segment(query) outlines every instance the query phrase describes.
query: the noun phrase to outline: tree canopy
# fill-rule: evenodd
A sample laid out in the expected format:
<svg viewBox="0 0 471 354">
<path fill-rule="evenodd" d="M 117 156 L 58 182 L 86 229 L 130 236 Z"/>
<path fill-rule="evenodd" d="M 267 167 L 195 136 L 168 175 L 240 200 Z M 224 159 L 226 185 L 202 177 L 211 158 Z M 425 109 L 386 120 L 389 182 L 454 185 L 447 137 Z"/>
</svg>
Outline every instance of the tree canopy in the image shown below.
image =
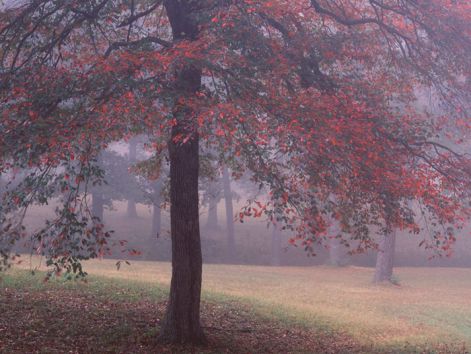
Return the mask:
<svg viewBox="0 0 471 354">
<path fill-rule="evenodd" d="M 200 248 L 197 221 L 197 196 L 198 150 L 212 150 L 235 171 L 251 170 L 254 181 L 270 187 L 270 202 L 253 201 L 239 216 L 265 216 L 274 222 L 282 222 L 307 247 L 325 237 L 326 219 L 333 214 L 359 243 L 359 250 L 374 246 L 369 225 L 420 229 L 416 215 L 407 207 L 406 200 L 417 199 L 430 222 L 431 246 L 447 251 L 454 238 L 453 229 L 467 217 L 471 167 L 468 155 L 455 148 L 470 130 L 466 104 L 470 100 L 471 9 L 468 1 L 366 0 L 351 1 L 279 0 L 173 0 L 95 0 L 89 1 L 33 0 L 5 6 L 0 15 L 0 133 L 1 174 L 16 168 L 30 168 L 31 176 L 4 196 L 1 216 L 4 227 L 1 238 L 17 239 L 21 233 L 9 219 L 19 210 L 48 199 L 57 188 L 69 192 L 57 217 L 36 234 L 41 249 L 46 246 L 56 250 L 51 256 L 68 260 L 87 254 L 70 252 L 70 244 L 84 244 L 89 256 L 96 256 L 106 244 L 106 234 L 100 222 L 91 217 L 79 185 L 104 178 L 96 163 L 96 154 L 110 143 L 139 133 L 148 135 L 156 155 L 169 148 L 171 191 L 171 214 L 181 217 L 172 221 L 172 238 L 176 246 L 185 243 L 183 235 L 195 235 L 188 247 Z M 428 89 L 441 104 L 439 114 L 417 110 L 417 93 Z M 198 256 L 186 249 L 173 261 L 175 279 L 180 258 L 199 265 Z M 201 336 L 199 326 L 184 325 L 173 339 L 185 340 L 185 328 L 190 328 L 193 338 Z M 461 127 L 454 137 L 447 136 L 449 126 Z M 172 290 L 181 283 L 172 280 Z M 180 252 L 177 246 L 173 247 L 174 256 Z M 189 302 L 199 303 L 199 295 Z M 179 195 L 182 188 L 189 194 Z"/>
</svg>

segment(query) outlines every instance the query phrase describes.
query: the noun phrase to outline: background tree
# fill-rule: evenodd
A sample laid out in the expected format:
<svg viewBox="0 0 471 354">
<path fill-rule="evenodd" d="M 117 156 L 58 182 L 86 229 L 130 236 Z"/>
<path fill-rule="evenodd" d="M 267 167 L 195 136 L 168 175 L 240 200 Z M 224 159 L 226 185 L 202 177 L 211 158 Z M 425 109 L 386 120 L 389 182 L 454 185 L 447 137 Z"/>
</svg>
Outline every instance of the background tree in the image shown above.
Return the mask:
<svg viewBox="0 0 471 354">
<path fill-rule="evenodd" d="M 133 167 L 129 165 L 129 159 L 109 149 L 105 149 L 99 153 L 97 161 L 97 167 L 103 170 L 104 175 L 106 179 L 98 184 L 91 186 L 92 204 L 92 214 L 97 217 L 103 222 L 104 221 L 103 214 L 105 206 L 112 207 L 113 201 L 124 200 L 128 200 L 129 196 L 133 194 L 133 200 L 137 199 L 142 202 L 144 198 L 142 190 L 136 177 L 130 169 Z"/>
<path fill-rule="evenodd" d="M 92 199 L 92 215 L 100 220 L 104 223 L 104 198 L 103 193 L 100 187 L 94 186 L 91 193 Z"/>
<path fill-rule="evenodd" d="M 135 138 L 131 138 L 129 142 L 129 151 L 128 155 L 129 165 L 131 166 L 135 164 L 137 160 L 137 150 L 138 140 L 135 136 Z M 130 193 L 128 197 L 127 206 L 127 216 L 131 218 L 137 218 L 138 214 L 137 213 L 136 207 L 135 194 L 134 193 Z"/>
<path fill-rule="evenodd" d="M 208 210 L 207 219 L 205 226 L 208 229 L 216 230 L 219 229 L 218 220 L 218 209 L 217 207 L 222 195 L 222 188 L 221 181 L 220 177 L 218 173 L 213 173 L 214 175 L 208 182 L 201 186 L 203 190 L 203 194 L 202 196 L 204 205 L 207 205 Z"/>
<path fill-rule="evenodd" d="M 152 225 L 152 235 L 157 237 L 160 235 L 162 226 L 162 204 L 163 200 L 162 193 L 164 183 L 162 178 L 160 178 L 154 182 L 152 188 L 153 186 L 152 206 L 153 204 Z"/>
<path fill-rule="evenodd" d="M 281 235 L 281 230 L 276 226 L 278 225 L 273 224 L 272 229 L 271 256 L 271 265 L 274 266 L 280 266 L 281 264 L 281 250 L 282 246 Z"/>
<path fill-rule="evenodd" d="M 348 248 L 341 242 L 342 238 L 342 231 L 339 224 L 337 220 L 333 219 L 328 229 L 329 239 L 328 246 L 327 244 L 329 255 L 329 264 L 333 266 L 337 266 L 337 267 L 346 265 L 346 253 L 348 252 Z"/>
<path fill-rule="evenodd" d="M 378 246 L 378 250 L 375 269 L 375 272 L 373 280 L 374 283 L 389 282 L 393 282 L 393 275 L 394 259 L 396 239 L 396 234 L 397 230 L 393 229 L 394 230 L 385 230 L 384 234 L 380 236 L 380 241 Z"/>
<path fill-rule="evenodd" d="M 235 243 L 235 239 L 234 222 L 235 214 L 233 208 L 233 195 L 231 187 L 231 182 L 228 168 L 224 165 L 222 168 L 222 180 L 224 196 L 225 204 L 226 217 L 227 247 L 227 253 L 229 261 L 233 262 L 236 261 L 236 256 L 237 252 Z"/>
<path fill-rule="evenodd" d="M 158 156 L 154 155 L 146 160 L 141 161 L 135 165 L 134 171 L 138 176 L 138 180 L 139 188 L 143 195 L 143 198 L 142 202 L 152 206 L 152 224 L 151 239 L 153 239 L 160 236 L 162 225 L 162 210 L 169 199 L 168 192 L 169 172 L 167 164 L 163 161 L 169 157 L 165 156 Z"/>
</svg>

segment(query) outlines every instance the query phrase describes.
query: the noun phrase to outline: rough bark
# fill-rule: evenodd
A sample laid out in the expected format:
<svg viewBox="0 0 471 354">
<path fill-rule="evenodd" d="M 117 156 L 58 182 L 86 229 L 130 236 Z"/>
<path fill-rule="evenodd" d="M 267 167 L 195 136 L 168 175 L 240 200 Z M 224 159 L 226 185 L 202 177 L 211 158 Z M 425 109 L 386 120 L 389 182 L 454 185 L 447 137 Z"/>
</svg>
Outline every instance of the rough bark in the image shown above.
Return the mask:
<svg viewBox="0 0 471 354">
<path fill-rule="evenodd" d="M 159 338 L 165 342 L 201 344 L 205 339 L 200 322 L 200 304 L 202 273 L 202 257 L 199 224 L 199 205 L 198 186 L 199 164 L 199 140 L 193 115 L 190 108 L 177 103 L 174 108 L 174 116 L 177 124 L 172 128 L 171 138 L 168 145 L 170 164 L 170 202 L 172 250 L 172 275 L 169 299 L 166 315 Z M 190 0 L 184 1 L 167 0 L 164 3 L 172 29 L 174 40 L 186 39 L 191 40 L 196 38 L 198 27 L 192 12 L 196 2 Z M 201 69 L 188 64 L 176 71 L 176 91 L 182 97 L 192 97 L 201 86 Z M 176 142 L 175 138 L 182 134 L 189 139 L 184 142 Z"/>
<path fill-rule="evenodd" d="M 229 171 L 225 165 L 222 172 L 222 178 L 224 194 L 226 215 L 227 233 L 227 256 L 229 261 L 232 262 L 236 261 L 235 235 L 234 226 L 234 216 L 233 205 L 232 201 L 233 197 L 230 182 L 230 178 Z"/>
<path fill-rule="evenodd" d="M 280 266 L 281 264 L 280 260 L 281 252 L 281 230 L 275 225 L 273 225 L 272 236 L 272 240 L 271 265 L 274 266 Z"/>
<path fill-rule="evenodd" d="M 136 161 L 137 157 L 137 140 L 133 137 L 129 142 L 129 163 L 133 165 Z M 129 196 L 127 204 L 127 216 L 130 218 L 137 218 L 137 213 L 136 204 L 135 200 L 133 196 Z"/>
<path fill-rule="evenodd" d="M 161 334 L 161 339 L 174 343 L 200 343 L 205 339 L 200 324 L 200 301 L 202 274 L 202 258 L 198 214 L 198 138 L 195 133 L 192 138 L 184 144 L 170 142 L 170 180 L 172 256 L 172 277 L 169 302 L 165 321 Z M 177 136 L 180 130 L 178 125 L 173 128 L 172 136 Z"/>
<path fill-rule="evenodd" d="M 382 235 L 379 244 L 379 249 L 377 255 L 376 265 L 374 277 L 373 282 L 378 283 L 387 281 L 391 282 L 392 280 L 395 248 L 396 230 L 394 230 L 386 234 Z"/>
</svg>

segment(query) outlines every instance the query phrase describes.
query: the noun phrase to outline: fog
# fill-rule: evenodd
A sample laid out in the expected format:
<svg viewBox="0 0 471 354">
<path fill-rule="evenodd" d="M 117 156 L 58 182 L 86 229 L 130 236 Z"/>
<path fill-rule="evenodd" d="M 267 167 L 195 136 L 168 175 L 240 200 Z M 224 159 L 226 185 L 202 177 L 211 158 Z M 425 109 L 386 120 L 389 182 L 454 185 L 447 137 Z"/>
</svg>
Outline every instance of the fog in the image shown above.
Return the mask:
<svg viewBox="0 0 471 354">
<path fill-rule="evenodd" d="M 215 263 L 280 266 L 308 266 L 317 265 L 374 267 L 378 251 L 370 249 L 360 253 L 356 252 L 355 241 L 333 221 L 323 236 L 309 251 L 300 243 L 291 241 L 296 233 L 279 222 L 277 226 L 263 215 L 256 217 L 244 217 L 242 223 L 238 216 L 251 200 L 266 201 L 269 197 L 266 190 L 250 181 L 250 175 L 236 176 L 230 169 L 214 164 L 210 177 L 203 177 L 200 186 L 200 225 L 204 263 Z M 107 250 L 101 257 L 119 260 L 171 261 L 170 220 L 168 194 L 167 165 L 163 164 L 160 176 L 149 181 L 134 170 L 137 165 L 151 156 L 145 149 L 145 137 L 139 136 L 127 141 L 121 141 L 112 145 L 101 154 L 100 161 L 106 183 L 89 188 L 87 200 L 92 213 L 102 221 L 106 229 L 113 232 L 108 241 Z M 471 241 L 468 236 L 469 228 L 457 231 L 457 240 L 449 254 L 437 254 L 435 250 L 428 250 L 421 244 L 422 240 L 433 239 L 423 229 L 419 235 L 406 231 L 398 231 L 394 255 L 394 266 L 447 267 L 471 267 Z M 28 232 L 34 232 L 43 227 L 46 220 L 54 218 L 54 210 L 60 203 L 61 197 L 57 196 L 44 205 L 34 205 L 29 209 L 23 222 Z M 38 244 L 26 238 L 16 244 L 16 252 L 35 254 Z M 12 188 L 20 182 L 26 173 L 18 171 L 13 175 L 3 177 L 6 188 Z M 372 235 L 379 234 L 374 228 L 369 228 Z M 223 171 L 227 170 L 225 185 Z M 348 245 L 343 244 L 340 240 L 348 241 Z"/>
</svg>

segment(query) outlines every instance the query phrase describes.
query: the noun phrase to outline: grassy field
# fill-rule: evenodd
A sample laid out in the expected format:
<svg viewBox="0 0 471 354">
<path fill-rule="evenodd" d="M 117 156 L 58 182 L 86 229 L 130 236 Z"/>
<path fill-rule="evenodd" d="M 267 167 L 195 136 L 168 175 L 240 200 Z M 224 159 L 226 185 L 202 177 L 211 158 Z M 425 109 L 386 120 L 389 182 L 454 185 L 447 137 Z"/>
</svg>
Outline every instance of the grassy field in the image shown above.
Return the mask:
<svg viewBox="0 0 471 354">
<path fill-rule="evenodd" d="M 226 265 L 205 265 L 203 284 L 204 298 L 215 303 L 233 300 L 250 305 L 260 318 L 275 319 L 287 325 L 295 324 L 304 328 L 344 333 L 362 345 L 373 345 L 378 349 L 395 351 L 400 349 L 418 347 L 422 350 L 429 348 L 438 348 L 440 344 L 452 345 L 456 352 L 471 347 L 471 269 L 441 268 L 397 268 L 395 273 L 401 285 L 376 286 L 371 284 L 372 269 L 357 267 L 337 268 L 325 267 L 269 267 Z M 85 263 L 86 270 L 93 276 L 103 277 L 110 281 L 129 282 L 137 283 L 145 291 L 155 291 L 157 283 L 162 290 L 169 286 L 170 275 L 170 265 L 166 263 L 134 261 L 131 266 L 124 266 L 118 271 L 113 260 L 96 260 Z M 33 266 L 38 259 L 32 259 Z M 23 263 L 22 267 L 30 266 Z"/>
<path fill-rule="evenodd" d="M 170 345 L 158 341 L 158 334 L 164 316 L 168 294 L 167 286 L 160 284 L 151 284 L 137 280 L 128 280 L 102 276 L 89 276 L 86 282 L 73 282 L 58 278 L 53 278 L 47 282 L 43 281 L 45 274 L 36 272 L 35 276 L 26 270 L 14 269 L 3 275 L 0 290 L 0 353 L 10 354 L 23 353 L 33 354 L 78 353 L 217 353 L 353 353 L 377 352 L 370 347 L 362 345 L 346 334 L 282 321 L 278 317 L 262 315 L 250 304 L 234 298 L 215 294 L 204 297 L 201 308 L 201 320 L 208 342 L 204 346 Z"/>
</svg>

